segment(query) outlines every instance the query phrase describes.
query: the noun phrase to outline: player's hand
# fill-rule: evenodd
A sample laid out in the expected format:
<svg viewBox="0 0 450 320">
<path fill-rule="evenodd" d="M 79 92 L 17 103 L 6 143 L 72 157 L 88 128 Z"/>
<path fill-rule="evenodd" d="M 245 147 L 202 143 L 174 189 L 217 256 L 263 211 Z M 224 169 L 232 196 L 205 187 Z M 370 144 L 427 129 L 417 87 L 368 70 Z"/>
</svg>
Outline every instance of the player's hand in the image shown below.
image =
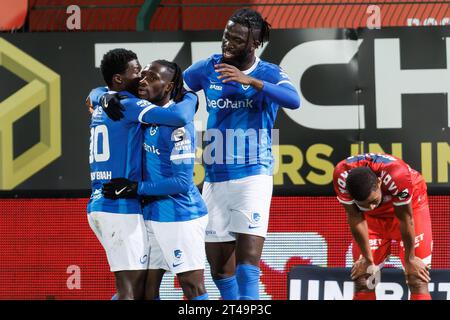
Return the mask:
<svg viewBox="0 0 450 320">
<path fill-rule="evenodd" d="M 123 106 L 120 102 L 120 97 L 118 93 L 110 94 L 111 93 L 106 93 L 100 98 L 100 102 L 102 106 L 103 110 L 108 116 L 111 120 L 116 121 L 117 121 L 124 117 L 123 112 L 125 110 Z"/>
<path fill-rule="evenodd" d="M 237 68 L 234 66 L 225 63 L 222 63 L 215 65 L 215 71 L 221 74 L 216 78 L 221 79 L 223 79 L 222 82 L 225 83 L 232 81 L 234 81 L 240 83 L 244 85 L 252 85 L 253 83 L 254 78 L 251 77 L 245 74 Z"/>
<path fill-rule="evenodd" d="M 102 192 L 105 198 L 113 199 L 126 198 L 135 198 L 137 195 L 137 191 L 138 183 L 134 181 L 129 180 L 125 178 L 115 178 L 106 183 L 103 183 Z"/>
<path fill-rule="evenodd" d="M 356 261 L 352 267 L 351 272 L 351 280 L 355 280 L 362 276 L 367 275 L 373 275 L 380 270 L 378 268 L 372 261 L 368 261 L 365 257 L 361 257 Z"/>
<path fill-rule="evenodd" d="M 405 266 L 404 264 L 406 278 L 408 279 L 408 276 L 414 276 L 420 279 L 425 282 L 429 282 L 431 280 L 429 272 L 430 267 L 423 262 L 420 258 L 416 257 L 415 257 L 411 260 L 405 260 Z"/>
<path fill-rule="evenodd" d="M 85 101 L 85 105 L 88 109 L 88 110 L 90 113 L 91 114 L 93 113 L 94 109 L 89 95 L 88 95 Z"/>
</svg>

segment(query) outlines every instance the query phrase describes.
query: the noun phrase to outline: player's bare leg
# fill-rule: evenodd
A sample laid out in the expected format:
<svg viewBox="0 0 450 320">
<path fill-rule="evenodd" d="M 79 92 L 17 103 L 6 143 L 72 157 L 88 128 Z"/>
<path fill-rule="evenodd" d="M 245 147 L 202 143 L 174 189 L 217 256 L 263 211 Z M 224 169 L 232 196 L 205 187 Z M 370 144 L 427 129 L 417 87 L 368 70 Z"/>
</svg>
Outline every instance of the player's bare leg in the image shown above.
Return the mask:
<svg viewBox="0 0 450 320">
<path fill-rule="evenodd" d="M 114 273 L 115 275 L 117 294 L 118 300 L 140 300 L 144 299 L 145 287 L 145 281 L 147 270 L 134 270 L 132 271 L 119 271 Z"/>
<path fill-rule="evenodd" d="M 236 262 L 235 255 L 235 240 L 230 242 L 206 242 L 206 253 L 208 262 L 210 266 L 211 272 L 214 282 L 219 290 L 223 300 L 236 300 L 239 298 L 238 293 L 238 287 L 235 275 Z"/>
<path fill-rule="evenodd" d="M 409 288 L 411 292 L 411 300 L 430 300 L 431 298 L 428 288 L 428 283 L 424 281 L 418 277 L 413 275 L 408 275 L 410 276 L 406 276 L 406 281 Z"/>
<path fill-rule="evenodd" d="M 206 250 L 207 259 L 210 266 L 212 276 L 214 280 L 218 280 L 230 277 L 235 274 L 236 259 L 235 261 L 235 241 L 230 242 L 207 242 L 205 246 Z"/>
<path fill-rule="evenodd" d="M 177 274 L 178 279 L 183 290 L 183 292 L 187 299 L 192 300 L 207 300 L 208 298 L 204 284 L 204 270 L 202 269 L 200 270 L 194 270 L 181 273 Z"/>
<path fill-rule="evenodd" d="M 149 269 L 148 271 L 147 269 L 147 274 L 145 282 L 145 292 L 144 299 L 147 300 L 159 300 L 160 298 L 160 287 L 165 271 L 164 269 Z"/>
<path fill-rule="evenodd" d="M 239 290 L 239 299 L 244 300 L 259 300 L 259 286 L 260 270 L 259 265 L 265 238 L 260 236 L 245 234 L 236 234 L 236 274 Z"/>
<path fill-rule="evenodd" d="M 264 243 L 265 239 L 259 236 L 244 234 L 237 234 L 236 249 L 236 264 L 250 264 L 259 267 L 259 264 L 262 253 Z"/>
</svg>

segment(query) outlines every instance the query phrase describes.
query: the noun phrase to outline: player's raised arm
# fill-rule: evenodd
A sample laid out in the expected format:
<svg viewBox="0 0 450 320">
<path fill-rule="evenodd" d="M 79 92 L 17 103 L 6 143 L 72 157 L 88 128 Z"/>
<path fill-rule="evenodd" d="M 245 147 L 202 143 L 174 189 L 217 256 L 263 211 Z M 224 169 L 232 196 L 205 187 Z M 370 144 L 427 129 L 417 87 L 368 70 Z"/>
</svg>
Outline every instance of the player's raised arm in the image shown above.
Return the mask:
<svg viewBox="0 0 450 320">
<path fill-rule="evenodd" d="M 146 109 L 142 110 L 138 117 L 138 120 L 143 123 L 152 123 L 170 126 L 179 127 L 183 126 L 193 121 L 194 116 L 197 108 L 198 102 L 198 96 L 193 92 L 189 91 L 184 93 L 183 100 L 177 103 L 173 104 L 167 108 L 155 107 L 157 106 L 150 107 L 150 106 Z"/>
<path fill-rule="evenodd" d="M 251 86 L 258 90 L 262 91 L 265 95 L 278 105 L 291 109 L 296 109 L 300 107 L 300 98 L 295 88 L 285 74 L 281 71 L 279 71 L 280 75 L 278 75 L 275 83 L 264 80 L 257 79 L 248 75 L 247 75 L 234 66 L 224 63 L 215 65 L 216 72 L 220 73 L 217 79 L 221 79 L 223 83 L 231 82 L 232 81 Z"/>
<path fill-rule="evenodd" d="M 104 93 L 108 91 L 108 88 L 106 87 L 99 87 L 91 90 L 85 101 L 85 105 L 88 109 L 88 111 L 92 114 L 96 105 L 98 105 L 100 98 Z"/>
<path fill-rule="evenodd" d="M 204 71 L 206 68 L 207 64 L 207 60 L 200 60 L 192 65 L 183 72 L 183 76 L 184 86 L 185 90 L 192 91 L 196 92 L 203 89 L 202 82 L 202 81 L 205 77 L 205 75 Z"/>
</svg>

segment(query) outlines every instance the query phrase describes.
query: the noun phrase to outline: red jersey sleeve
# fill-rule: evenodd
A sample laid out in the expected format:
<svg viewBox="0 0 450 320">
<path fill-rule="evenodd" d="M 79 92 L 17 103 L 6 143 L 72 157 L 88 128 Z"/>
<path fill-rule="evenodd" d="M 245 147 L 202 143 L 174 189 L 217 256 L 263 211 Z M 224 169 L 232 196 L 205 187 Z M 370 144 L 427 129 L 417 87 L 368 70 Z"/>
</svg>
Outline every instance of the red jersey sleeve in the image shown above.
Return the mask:
<svg viewBox="0 0 450 320">
<path fill-rule="evenodd" d="M 407 164 L 400 160 L 391 163 L 381 170 L 380 178 L 381 178 L 384 191 L 392 196 L 392 204 L 395 206 L 406 205 L 412 201 L 413 193 L 413 185 L 411 169 Z"/>
<path fill-rule="evenodd" d="M 353 204 L 354 202 L 353 198 L 351 197 L 346 188 L 346 179 L 348 175 L 348 170 L 351 168 L 347 168 L 346 164 L 344 159 L 344 161 L 339 162 L 335 169 L 333 173 L 333 184 L 334 190 L 337 196 L 338 201 L 343 204 Z"/>
</svg>

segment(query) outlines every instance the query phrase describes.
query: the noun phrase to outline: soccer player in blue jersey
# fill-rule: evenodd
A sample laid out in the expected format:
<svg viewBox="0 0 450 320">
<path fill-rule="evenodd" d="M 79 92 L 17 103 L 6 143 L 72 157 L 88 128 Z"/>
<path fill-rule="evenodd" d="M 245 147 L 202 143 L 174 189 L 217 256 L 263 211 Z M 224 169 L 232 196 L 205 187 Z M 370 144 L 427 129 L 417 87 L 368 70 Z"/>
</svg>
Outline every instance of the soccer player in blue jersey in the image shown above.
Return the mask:
<svg viewBox="0 0 450 320">
<path fill-rule="evenodd" d="M 117 193 L 122 197 L 143 196 L 152 197 L 143 208 L 149 235 L 150 248 L 146 295 L 147 299 L 157 299 L 159 295 L 159 287 L 164 273 L 169 270 L 176 274 L 187 299 L 204 300 L 208 298 L 204 285 L 204 269 L 206 260 L 205 245 L 205 231 L 208 219 L 206 207 L 200 194 L 193 181 L 193 175 L 195 152 L 195 130 L 192 122 L 182 127 L 173 127 L 153 124 L 145 128 L 144 143 L 145 158 L 143 181 L 128 179 L 116 179 L 104 184 L 103 192 L 106 197 L 116 197 Z M 162 108 L 167 108 L 178 100 L 183 88 L 182 71 L 175 63 L 162 60 L 158 60 L 142 71 L 142 78 L 139 88 L 139 96 L 148 100 Z"/>
<path fill-rule="evenodd" d="M 140 202 L 135 198 L 119 199 L 118 195 L 126 190 L 118 190 L 117 194 L 109 200 L 103 196 L 101 191 L 103 183 L 117 177 L 124 177 L 134 180 L 140 181 L 142 176 L 142 155 L 143 129 L 139 123 L 161 122 L 173 125 L 183 125 L 191 121 L 194 114 L 197 97 L 192 93 L 184 95 L 183 100 L 168 109 L 157 108 L 147 101 L 135 98 L 133 94 L 138 94 L 141 67 L 134 52 L 123 49 L 114 49 L 105 54 L 101 63 L 101 70 L 108 89 L 102 88 L 93 91 L 88 99 L 93 108 L 91 126 L 90 154 L 89 159 L 91 170 L 91 181 L 92 193 L 87 208 L 89 224 L 105 250 L 111 271 L 114 272 L 118 299 L 143 299 L 145 294 L 145 281 L 147 273 L 149 245 L 145 223 L 143 217 Z M 99 96 L 109 89 L 129 95 L 128 99 L 123 100 L 124 108 L 122 121 L 113 121 L 105 114 L 104 109 L 99 103 Z M 178 112 L 181 108 L 182 113 Z"/>
<path fill-rule="evenodd" d="M 279 106 L 294 109 L 300 107 L 300 98 L 288 77 L 278 66 L 259 59 L 255 54 L 256 49 L 268 40 L 270 25 L 258 12 L 250 9 L 240 9 L 231 16 L 224 31 L 222 41 L 222 54 L 217 54 L 195 63 L 184 72 L 185 88 L 194 91 L 203 90 L 206 96 L 207 108 L 209 114 L 205 138 L 211 142 L 205 147 L 203 160 L 205 164 L 206 175 L 202 194 L 208 208 L 209 222 L 206 231 L 206 252 L 212 275 L 223 299 L 259 299 L 259 282 L 260 272 L 259 263 L 268 226 L 270 205 L 273 186 L 273 165 L 271 133 Z"/>
</svg>

